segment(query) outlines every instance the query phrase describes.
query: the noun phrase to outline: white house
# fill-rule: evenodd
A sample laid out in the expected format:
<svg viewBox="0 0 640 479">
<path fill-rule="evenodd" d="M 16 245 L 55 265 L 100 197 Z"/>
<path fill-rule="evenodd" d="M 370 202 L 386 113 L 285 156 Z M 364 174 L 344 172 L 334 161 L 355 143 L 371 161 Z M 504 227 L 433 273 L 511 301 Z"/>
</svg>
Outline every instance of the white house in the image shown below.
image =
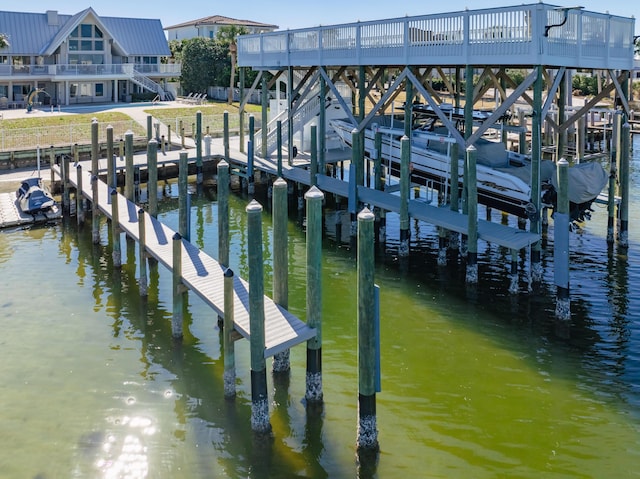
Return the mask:
<svg viewBox="0 0 640 479">
<path fill-rule="evenodd" d="M 273 25 L 261 23 L 249 20 L 240 20 L 218 15 L 213 15 L 171 26 L 165 28 L 167 34 L 168 40 L 181 40 L 199 37 L 208 38 L 215 38 L 220 27 L 233 25 L 238 26 L 245 27 L 250 34 L 269 32 L 279 29 L 277 25 Z"/>
<path fill-rule="evenodd" d="M 73 15 L 61 14 L 53 10 L 42 13 L 0 11 L 0 32 L 7 34 L 10 47 L 0 50 L 0 99 L 10 107 L 24 107 L 29 92 L 40 90 L 36 98 L 39 102 L 66 105 L 80 103 L 130 101 L 133 92 L 152 91 L 162 99 L 169 99 L 170 95 L 166 90 L 166 80 L 180 75 L 180 65 L 162 63 L 163 58 L 170 57 L 170 50 L 160 20 L 116 17 L 101 17 L 91 7 Z"/>
</svg>

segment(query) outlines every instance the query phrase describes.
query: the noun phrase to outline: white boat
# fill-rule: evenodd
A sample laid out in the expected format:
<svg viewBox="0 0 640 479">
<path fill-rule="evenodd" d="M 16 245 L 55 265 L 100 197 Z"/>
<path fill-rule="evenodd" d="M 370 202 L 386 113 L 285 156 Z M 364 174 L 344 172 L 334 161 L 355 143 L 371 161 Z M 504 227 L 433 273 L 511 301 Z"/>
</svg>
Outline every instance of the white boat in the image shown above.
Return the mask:
<svg viewBox="0 0 640 479">
<path fill-rule="evenodd" d="M 44 185 L 40 177 L 31 177 L 22 181 L 20 186 L 16 192 L 16 200 L 21 211 L 27 214 L 35 214 L 48 211 L 56 205 L 56 202 Z"/>
<path fill-rule="evenodd" d="M 502 142 L 480 138 L 474 145 L 476 149 L 478 202 L 485 205 L 525 218 L 529 218 L 536 212 L 531 197 L 531 162 L 529 156 L 507 150 Z M 412 131 L 411 152 L 411 170 L 413 182 L 446 189 L 451 187 L 450 147 L 456 140 L 449 136 L 445 128 L 435 128 L 433 122 L 428 122 Z M 584 220 L 589 214 L 591 204 L 597 197 L 607 183 L 608 176 L 601 165 L 595 162 L 585 162 L 569 167 L 569 196 L 572 220 Z M 381 158 L 392 176 L 399 177 L 401 152 L 400 140 L 404 133 L 404 123 L 387 116 L 377 116 L 365 130 L 365 154 L 373 158 L 375 131 L 382 132 Z M 549 160 L 542 160 L 541 167 L 542 203 L 554 207 L 557 186 L 555 163 Z M 328 122 L 344 144 L 350 147 L 354 125 L 344 118 Z M 462 189 L 464 165 L 464 150 L 459 148 L 457 181 L 452 183 Z"/>
</svg>

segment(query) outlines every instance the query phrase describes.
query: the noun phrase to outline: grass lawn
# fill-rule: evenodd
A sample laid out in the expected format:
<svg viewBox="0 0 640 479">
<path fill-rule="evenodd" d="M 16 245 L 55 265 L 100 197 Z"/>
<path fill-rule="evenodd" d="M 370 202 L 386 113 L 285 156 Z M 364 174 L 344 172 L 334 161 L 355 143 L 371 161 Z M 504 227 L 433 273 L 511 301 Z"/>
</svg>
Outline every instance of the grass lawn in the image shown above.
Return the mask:
<svg viewBox="0 0 640 479">
<path fill-rule="evenodd" d="M 0 122 L 0 129 L 10 130 L 15 129 L 37 128 L 48 127 L 84 124 L 90 125 L 93 118 L 97 118 L 100 123 L 112 123 L 120 121 L 130 121 L 131 119 L 128 115 L 118 112 L 95 112 L 97 113 L 79 114 L 69 114 L 54 116 L 36 116 L 27 118 L 5 119 Z"/>
</svg>

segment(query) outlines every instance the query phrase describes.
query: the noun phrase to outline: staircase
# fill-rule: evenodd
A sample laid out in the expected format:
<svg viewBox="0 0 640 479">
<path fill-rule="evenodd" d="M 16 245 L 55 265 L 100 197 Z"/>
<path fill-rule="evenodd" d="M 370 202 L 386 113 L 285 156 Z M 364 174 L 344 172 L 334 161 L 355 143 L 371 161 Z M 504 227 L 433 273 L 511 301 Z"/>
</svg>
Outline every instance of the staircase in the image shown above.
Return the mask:
<svg viewBox="0 0 640 479">
<path fill-rule="evenodd" d="M 155 93 L 159 96 L 161 101 L 169 101 L 175 99 L 171 93 L 164 91 L 161 85 L 152 80 L 140 72 L 134 69 L 132 69 L 129 76 L 130 80 L 147 90 Z"/>
<path fill-rule="evenodd" d="M 268 157 L 277 150 L 277 122 L 281 120 L 281 127 L 283 142 L 285 142 L 289 135 L 289 130 L 288 111 L 285 110 L 272 119 L 267 125 L 267 141 L 266 156 Z M 320 110 L 320 98 L 315 94 L 312 99 L 305 101 L 292 117 L 294 127 L 293 134 L 302 130 L 306 124 L 318 114 Z M 255 144 L 254 151 L 256 155 L 261 155 L 262 149 L 262 135 L 259 131 L 255 136 Z"/>
</svg>

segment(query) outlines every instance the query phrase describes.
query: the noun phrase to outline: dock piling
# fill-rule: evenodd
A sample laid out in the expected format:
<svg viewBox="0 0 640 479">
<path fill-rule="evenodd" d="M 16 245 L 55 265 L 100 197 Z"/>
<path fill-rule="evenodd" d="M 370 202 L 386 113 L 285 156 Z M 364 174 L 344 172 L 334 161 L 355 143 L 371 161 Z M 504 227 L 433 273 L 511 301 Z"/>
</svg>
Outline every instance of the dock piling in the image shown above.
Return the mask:
<svg viewBox="0 0 640 479">
<path fill-rule="evenodd" d="M 286 309 L 288 308 L 288 212 L 287 189 L 287 182 L 279 177 L 273 184 L 272 208 L 273 224 L 273 299 L 275 303 Z M 273 373 L 284 373 L 290 371 L 290 351 L 288 349 L 280 353 L 275 354 L 272 363 L 272 369 Z"/>
<path fill-rule="evenodd" d="M 630 125 L 626 119 L 621 128 L 621 144 L 620 167 L 620 207 L 619 215 L 620 219 L 619 236 L 619 243 L 621 247 L 626 248 L 629 246 L 628 232 L 629 220 L 629 213 L 630 165 Z"/>
<path fill-rule="evenodd" d="M 146 236 L 145 213 L 144 208 L 139 208 L 138 211 L 139 244 L 139 292 L 141 297 L 146 297 L 148 293 L 148 281 L 146 257 Z"/>
<path fill-rule="evenodd" d="M 467 182 L 467 206 L 468 223 L 467 248 L 466 282 L 470 284 L 476 284 L 478 281 L 478 266 L 477 261 L 478 243 L 477 184 L 476 161 L 476 149 L 473 145 L 467 148 L 466 153 L 467 173 L 468 177 Z"/>
<path fill-rule="evenodd" d="M 268 433 L 271 429 L 269 418 L 269 408 L 267 387 L 266 364 L 264 355 L 265 345 L 264 287 L 263 280 L 264 276 L 262 238 L 262 207 L 256 200 L 252 200 L 246 208 L 248 229 L 247 240 L 249 275 L 250 344 L 251 368 L 251 394 L 252 398 L 251 419 L 251 426 L 253 431 L 259 433 Z"/>
<path fill-rule="evenodd" d="M 226 268 L 224 275 L 224 312 L 223 335 L 223 351 L 224 371 L 223 375 L 224 391 L 225 398 L 234 398 L 236 394 L 235 347 L 233 338 L 234 328 L 234 273 L 230 268 Z"/>
<path fill-rule="evenodd" d="M 172 267 L 173 301 L 172 328 L 172 336 L 177 339 L 183 337 L 183 303 L 185 288 L 182 282 L 182 237 L 179 233 L 175 233 L 172 239 L 173 244 Z"/>
<path fill-rule="evenodd" d="M 411 145 L 410 138 L 405 135 L 401 139 L 401 156 L 400 179 L 400 240 L 398 254 L 399 257 L 407 257 L 409 253 L 410 230 L 409 229 L 409 214 L 408 209 L 410 189 L 410 177 Z"/>
<path fill-rule="evenodd" d="M 569 242 L 570 222 L 568 190 L 568 172 L 569 164 L 566 159 L 562 158 L 557 164 L 558 168 L 557 177 L 558 185 L 557 208 L 554 214 L 554 277 L 556 288 L 556 304 L 555 315 L 557 319 L 565 321 L 570 320 L 569 272 L 570 263 L 569 254 Z"/>
<path fill-rule="evenodd" d="M 83 190 L 82 166 L 79 163 L 76 167 L 77 180 L 76 181 L 77 185 L 76 192 L 76 213 L 77 225 L 80 226 L 84 223 L 85 219 L 84 210 L 84 200 L 82 192 Z"/>
<path fill-rule="evenodd" d="M 91 179 L 92 201 L 92 240 L 94 245 L 100 244 L 100 231 L 99 208 L 98 185 L 98 177 L 97 173 L 93 173 Z"/>
<path fill-rule="evenodd" d="M 195 133 L 196 151 L 196 184 L 201 185 L 203 181 L 203 168 L 202 145 L 202 113 L 199 109 L 196 113 L 196 129 Z"/>
<path fill-rule="evenodd" d="M 121 254 L 120 233 L 119 217 L 118 198 L 118 193 L 116 188 L 113 188 L 110 193 L 111 197 L 112 215 L 111 225 L 112 231 L 112 239 L 113 243 L 112 250 L 113 268 L 120 268 L 122 264 Z"/>
<path fill-rule="evenodd" d="M 129 129 L 125 134 L 125 197 L 130 201 L 134 202 L 134 192 L 135 184 L 134 177 L 133 146 L 133 132 Z"/>
<path fill-rule="evenodd" d="M 307 324 L 316 329 L 315 337 L 307 341 L 307 363 L 305 399 L 309 402 L 318 403 L 323 401 L 322 374 L 322 246 L 322 205 L 325 196 L 317 187 L 312 186 L 305 195 L 307 206 L 307 233 L 306 237 L 307 271 L 306 307 L 307 315 Z"/>
<path fill-rule="evenodd" d="M 230 176 L 229 165 L 226 160 L 222 160 L 217 164 L 218 187 L 217 191 L 218 209 L 218 262 L 225 267 L 229 268 L 229 194 Z"/>
<path fill-rule="evenodd" d="M 358 422 L 356 443 L 358 450 L 379 450 L 377 425 L 376 404 L 376 374 L 377 354 L 375 326 L 376 314 L 374 274 L 375 270 L 374 241 L 374 221 L 375 217 L 366 207 L 358 215 L 357 279 L 358 303 L 357 321 L 358 327 Z"/>
<path fill-rule="evenodd" d="M 188 152 L 180 152 L 179 169 L 179 179 L 178 183 L 179 189 L 179 234 L 188 241 L 190 240 L 190 234 L 189 219 L 190 213 L 189 209 L 188 174 Z"/>
<path fill-rule="evenodd" d="M 158 207 L 158 180 L 157 157 L 157 149 L 158 145 L 156 141 L 152 139 L 147 143 L 147 154 L 148 174 L 147 189 L 148 207 L 149 213 L 153 218 L 157 217 Z"/>
</svg>

